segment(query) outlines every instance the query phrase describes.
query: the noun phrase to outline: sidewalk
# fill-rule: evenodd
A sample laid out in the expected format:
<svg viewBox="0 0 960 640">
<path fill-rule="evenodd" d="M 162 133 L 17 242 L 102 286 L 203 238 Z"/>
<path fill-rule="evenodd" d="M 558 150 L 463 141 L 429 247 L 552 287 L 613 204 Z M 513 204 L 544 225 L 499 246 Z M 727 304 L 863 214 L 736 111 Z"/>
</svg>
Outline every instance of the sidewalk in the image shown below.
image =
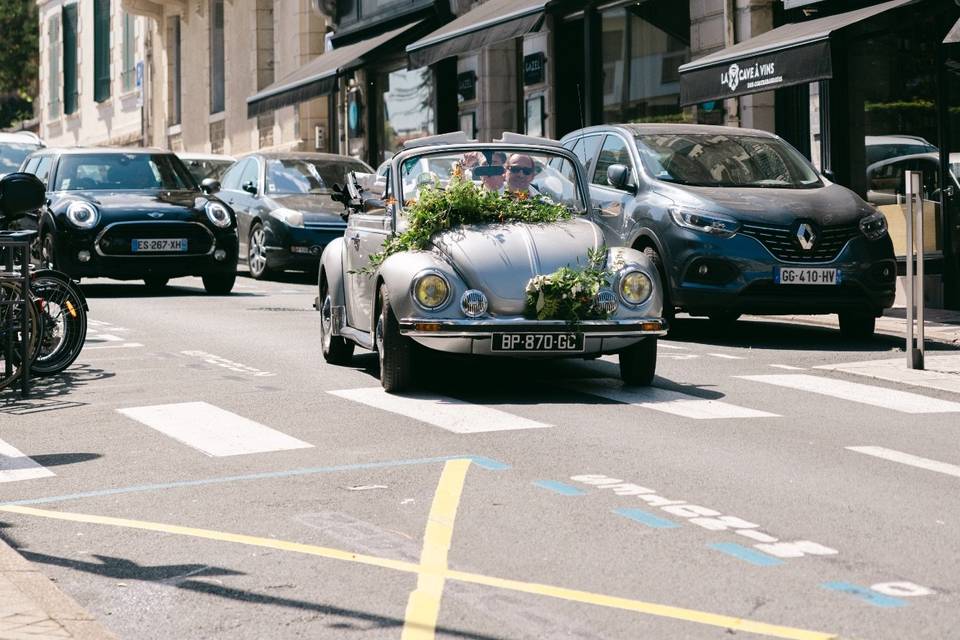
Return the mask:
<svg viewBox="0 0 960 640">
<path fill-rule="evenodd" d="M 32 564 L 0 539 L 0 640 L 39 640 L 73 638 L 79 640 L 116 640 L 116 636 L 109 632 L 75 602 L 60 590 Z"/>
<path fill-rule="evenodd" d="M 926 342 L 936 342 L 960 347 L 960 312 L 940 309 L 925 309 L 924 313 Z M 884 316 L 877 319 L 876 332 L 880 334 L 906 339 L 906 307 L 894 307 L 885 311 Z M 795 323 L 834 327 L 838 329 L 838 317 L 834 315 L 797 315 L 795 316 L 764 316 L 766 320 L 779 320 Z"/>
</svg>

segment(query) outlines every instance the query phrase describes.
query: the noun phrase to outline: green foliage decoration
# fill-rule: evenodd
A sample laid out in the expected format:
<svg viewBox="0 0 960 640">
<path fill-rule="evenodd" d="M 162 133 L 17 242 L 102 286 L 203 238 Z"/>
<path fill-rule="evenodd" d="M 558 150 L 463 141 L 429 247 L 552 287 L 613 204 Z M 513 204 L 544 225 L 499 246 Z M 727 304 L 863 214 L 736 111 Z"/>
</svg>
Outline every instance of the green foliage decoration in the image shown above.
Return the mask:
<svg viewBox="0 0 960 640">
<path fill-rule="evenodd" d="M 610 314 L 596 305 L 596 296 L 601 289 L 609 287 L 613 273 L 619 265 L 606 266 L 607 247 L 602 247 L 588 251 L 586 264 L 577 267 L 565 266 L 550 274 L 534 276 L 526 285 L 525 316 L 530 319 L 545 320 L 564 320 L 574 325 L 585 320 L 605 320 Z"/>
<path fill-rule="evenodd" d="M 408 204 L 405 211 L 408 225 L 404 231 L 391 237 L 385 242 L 382 251 L 371 256 L 369 264 L 356 272 L 372 275 L 389 256 L 404 251 L 429 249 L 435 235 L 464 225 L 477 224 L 493 224 L 515 222 L 536 224 L 551 223 L 571 218 L 573 214 L 565 206 L 551 203 L 539 197 L 530 197 L 525 193 L 509 193 L 501 194 L 478 187 L 470 180 L 454 176 L 445 189 L 436 184 L 427 186 L 421 189 L 417 200 Z"/>
</svg>

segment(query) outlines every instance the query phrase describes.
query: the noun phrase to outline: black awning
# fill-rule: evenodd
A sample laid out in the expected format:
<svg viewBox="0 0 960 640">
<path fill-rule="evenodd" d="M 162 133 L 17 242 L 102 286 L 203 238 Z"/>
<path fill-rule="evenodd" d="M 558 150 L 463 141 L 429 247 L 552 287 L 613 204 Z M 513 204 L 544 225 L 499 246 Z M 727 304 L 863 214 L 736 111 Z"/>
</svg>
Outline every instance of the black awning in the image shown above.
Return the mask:
<svg viewBox="0 0 960 640">
<path fill-rule="evenodd" d="M 336 90 L 338 76 L 363 64 L 363 58 L 421 23 L 415 22 L 366 40 L 324 53 L 310 61 L 288 75 L 255 94 L 247 98 L 247 108 L 248 118 L 280 108 L 309 100 L 313 98 L 331 93 Z"/>
<path fill-rule="evenodd" d="M 799 23 L 788 24 L 681 66 L 681 102 L 684 106 L 766 91 L 831 78 L 833 73 L 832 64 L 831 37 L 841 30 L 883 13 L 919 1 L 915 0 L 892 0 L 874 6 Z"/>
<path fill-rule="evenodd" d="M 432 64 L 445 58 L 479 49 L 486 45 L 518 37 L 537 29 L 543 21 L 545 6 L 550 0 L 489 0 L 484 3 L 410 45 L 406 49 L 410 59 L 410 66 L 415 68 Z"/>
</svg>

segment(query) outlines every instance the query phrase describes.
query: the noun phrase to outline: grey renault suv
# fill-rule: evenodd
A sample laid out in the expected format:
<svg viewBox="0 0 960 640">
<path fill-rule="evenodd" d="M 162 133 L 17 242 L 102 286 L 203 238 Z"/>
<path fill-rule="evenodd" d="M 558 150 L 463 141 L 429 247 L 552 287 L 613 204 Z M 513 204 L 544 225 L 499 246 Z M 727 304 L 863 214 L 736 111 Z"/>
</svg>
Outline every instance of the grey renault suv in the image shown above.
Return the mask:
<svg viewBox="0 0 960 640">
<path fill-rule="evenodd" d="M 663 312 L 681 310 L 722 323 L 734 322 L 741 314 L 839 314 L 841 334 L 855 339 L 872 336 L 876 318 L 895 301 L 896 263 L 884 216 L 850 190 L 824 179 L 799 152 L 775 135 L 757 130 L 700 125 L 631 124 L 589 127 L 566 135 L 561 142 L 579 157 L 591 179 L 592 214 L 603 229 L 609 246 L 632 246 L 646 252 L 659 269 L 666 298 Z"/>
</svg>

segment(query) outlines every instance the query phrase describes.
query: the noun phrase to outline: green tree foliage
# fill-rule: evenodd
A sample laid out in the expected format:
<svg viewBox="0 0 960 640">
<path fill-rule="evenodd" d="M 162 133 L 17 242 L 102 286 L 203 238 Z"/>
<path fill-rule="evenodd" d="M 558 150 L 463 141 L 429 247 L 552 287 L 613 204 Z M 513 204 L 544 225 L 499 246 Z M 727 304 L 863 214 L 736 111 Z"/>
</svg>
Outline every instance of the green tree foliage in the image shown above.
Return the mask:
<svg viewBox="0 0 960 640">
<path fill-rule="evenodd" d="M 35 0 L 0 0 L 0 74 L 0 128 L 8 127 L 15 121 L 32 117 L 33 113 L 33 102 L 37 94 L 38 63 L 39 55 L 38 33 L 39 25 Z"/>
</svg>

